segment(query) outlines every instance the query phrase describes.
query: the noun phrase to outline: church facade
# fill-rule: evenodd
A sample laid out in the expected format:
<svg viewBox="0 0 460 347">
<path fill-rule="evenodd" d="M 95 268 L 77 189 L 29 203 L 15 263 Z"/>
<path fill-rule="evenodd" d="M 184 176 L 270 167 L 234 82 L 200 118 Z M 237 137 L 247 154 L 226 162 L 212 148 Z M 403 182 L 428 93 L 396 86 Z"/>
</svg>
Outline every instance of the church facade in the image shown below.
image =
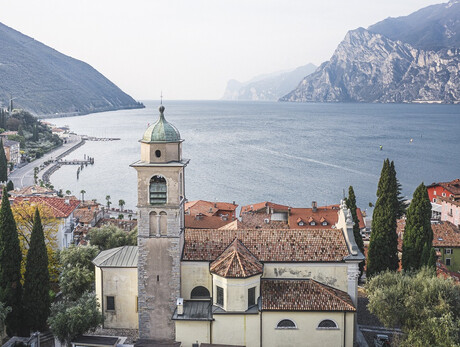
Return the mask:
<svg viewBox="0 0 460 347">
<path fill-rule="evenodd" d="M 160 106 L 160 119 L 146 130 L 141 141 L 141 160 L 131 165 L 138 173 L 139 234 L 138 239 L 138 302 L 140 339 L 156 341 L 180 341 L 182 346 L 193 346 L 200 343 L 255 347 L 268 346 L 353 346 L 356 321 L 358 265 L 364 258 L 354 241 L 351 216 L 344 203 L 339 207 L 336 228 L 318 229 L 256 229 L 252 230 L 184 229 L 184 209 L 185 197 L 184 174 L 188 160 L 182 159 L 182 140 L 178 130 L 164 119 L 164 106 Z"/>
</svg>

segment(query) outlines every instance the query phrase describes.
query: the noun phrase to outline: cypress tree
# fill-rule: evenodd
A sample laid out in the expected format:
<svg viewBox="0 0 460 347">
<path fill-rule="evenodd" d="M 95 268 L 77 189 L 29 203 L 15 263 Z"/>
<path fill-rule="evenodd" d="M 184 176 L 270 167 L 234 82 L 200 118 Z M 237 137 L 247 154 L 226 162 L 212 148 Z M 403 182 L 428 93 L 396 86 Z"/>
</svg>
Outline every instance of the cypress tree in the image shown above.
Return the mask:
<svg viewBox="0 0 460 347">
<path fill-rule="evenodd" d="M 0 139 L 0 182 L 6 182 L 8 178 L 8 166 L 7 159 L 5 153 L 5 151 L 3 145 L 3 139 Z"/>
<path fill-rule="evenodd" d="M 416 270 L 425 265 L 429 265 L 433 236 L 431 225 L 431 205 L 426 187 L 422 182 L 415 190 L 411 204 L 407 210 L 406 218 L 406 223 L 404 233 L 403 244 L 402 265 L 405 270 L 411 269 Z"/>
<path fill-rule="evenodd" d="M 22 254 L 20 248 L 16 224 L 11 209 L 6 189 L 4 187 L 0 212 L 0 300 L 5 306 L 9 306 L 12 310 L 7 316 L 5 322 L 6 324 L 7 334 L 11 336 L 20 333 L 22 329 L 22 318 L 23 320 L 21 301 L 22 297 L 21 272 L 21 266 Z"/>
<path fill-rule="evenodd" d="M 28 313 L 26 318 L 28 328 L 33 331 L 37 330 L 44 331 L 46 327 L 46 321 L 50 313 L 50 295 L 49 297 L 50 284 L 48 266 L 48 258 L 40 215 L 38 208 L 35 211 L 34 222 L 30 240 L 30 247 L 28 251 L 26 263 L 26 269 L 24 277 L 24 297 L 23 304 Z"/>
<path fill-rule="evenodd" d="M 364 243 L 360 231 L 359 224 L 359 220 L 357 214 L 356 198 L 353 187 L 349 185 L 348 198 L 345 200 L 348 210 L 349 208 L 352 215 L 353 223 L 353 232 L 356 243 L 361 252 L 364 254 Z M 360 276 L 362 275 L 364 268 L 364 261 L 359 264 L 360 272 Z"/>
<path fill-rule="evenodd" d="M 394 167 L 394 163 L 386 159 L 383 165 L 377 191 L 377 201 L 373 212 L 372 229 L 368 251 L 367 266 L 367 275 L 370 277 L 380 272 L 388 269 L 393 271 L 398 269 L 397 243 L 396 224 L 397 196 L 397 189 L 396 172 Z"/>
</svg>

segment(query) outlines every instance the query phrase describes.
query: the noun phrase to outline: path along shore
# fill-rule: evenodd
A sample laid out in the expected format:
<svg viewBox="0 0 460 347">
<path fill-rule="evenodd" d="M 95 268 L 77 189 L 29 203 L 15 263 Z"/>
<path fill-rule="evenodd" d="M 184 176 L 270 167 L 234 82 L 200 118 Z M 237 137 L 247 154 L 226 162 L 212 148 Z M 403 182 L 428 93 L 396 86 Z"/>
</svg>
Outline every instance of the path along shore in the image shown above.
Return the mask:
<svg viewBox="0 0 460 347">
<path fill-rule="evenodd" d="M 72 133 L 65 144 L 47 153 L 42 157 L 31 162 L 22 167 L 15 170 L 8 177 L 13 183 L 15 188 L 21 188 L 35 184 L 34 179 L 34 168 L 39 167 L 47 161 L 59 160 L 81 146 L 85 143 L 81 136 Z M 49 177 L 58 167 L 51 172 L 47 172 L 51 170 L 55 167 L 54 165 L 38 172 L 38 179 L 43 179 L 44 175 Z"/>
</svg>

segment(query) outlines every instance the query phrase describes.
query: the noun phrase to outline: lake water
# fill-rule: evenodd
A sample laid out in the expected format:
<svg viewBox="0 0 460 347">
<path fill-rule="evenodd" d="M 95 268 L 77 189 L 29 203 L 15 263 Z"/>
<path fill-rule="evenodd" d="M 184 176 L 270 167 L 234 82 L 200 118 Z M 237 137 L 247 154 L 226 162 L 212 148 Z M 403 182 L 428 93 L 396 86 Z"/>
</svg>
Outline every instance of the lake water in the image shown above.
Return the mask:
<svg viewBox="0 0 460 347">
<path fill-rule="evenodd" d="M 267 200 L 296 207 L 309 207 L 314 199 L 320 205 L 338 203 L 349 185 L 353 185 L 359 206 L 366 209 L 369 202 L 375 202 L 377 185 L 383 161 L 387 157 L 395 161 L 397 176 L 403 188 L 403 194 L 409 197 L 421 182 L 447 181 L 460 177 L 460 105 L 346 104 L 309 104 L 289 103 L 206 101 L 169 101 L 164 103 L 166 119 L 178 128 L 183 139 L 183 156 L 192 160 L 186 169 L 186 195 L 189 200 L 201 199 L 213 201 L 236 201 L 240 206 Z M 83 158 L 84 153 L 95 158 L 95 165 L 84 168 L 77 181 L 75 166 L 63 167 L 50 177 L 55 188 L 70 189 L 76 196 L 83 189 L 87 192 L 84 198 L 94 198 L 105 204 L 105 196 L 110 194 L 114 207 L 120 198 L 126 201 L 126 208 L 134 208 L 137 200 L 137 184 L 136 171 L 128 166 L 140 158 L 140 139 L 148 125 L 158 120 L 158 101 L 145 101 L 146 109 L 108 112 L 76 117 L 47 120 L 59 126 L 68 125 L 76 133 L 99 137 L 120 137 L 121 141 L 101 142 L 89 142 L 69 155 L 66 159 Z"/>
</svg>

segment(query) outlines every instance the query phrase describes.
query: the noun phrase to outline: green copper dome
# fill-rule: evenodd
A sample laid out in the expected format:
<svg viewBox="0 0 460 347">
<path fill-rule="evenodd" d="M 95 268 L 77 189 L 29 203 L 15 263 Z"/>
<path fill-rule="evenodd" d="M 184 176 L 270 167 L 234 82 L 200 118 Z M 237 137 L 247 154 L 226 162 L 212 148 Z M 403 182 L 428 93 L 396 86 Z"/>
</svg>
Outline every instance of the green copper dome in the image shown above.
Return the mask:
<svg viewBox="0 0 460 347">
<path fill-rule="evenodd" d="M 165 108 L 162 104 L 159 109 L 160 113 L 159 119 L 146 130 L 141 141 L 144 142 L 180 142 L 180 134 L 177 128 L 165 120 L 164 113 Z"/>
</svg>

